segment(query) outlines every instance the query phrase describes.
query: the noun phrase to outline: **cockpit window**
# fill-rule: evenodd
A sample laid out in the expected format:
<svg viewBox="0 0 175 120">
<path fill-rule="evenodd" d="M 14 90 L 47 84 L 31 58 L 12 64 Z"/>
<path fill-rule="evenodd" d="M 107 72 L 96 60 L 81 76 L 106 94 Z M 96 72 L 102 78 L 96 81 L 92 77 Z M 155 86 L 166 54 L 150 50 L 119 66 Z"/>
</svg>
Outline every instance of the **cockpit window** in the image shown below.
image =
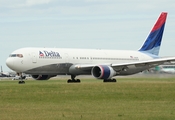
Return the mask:
<svg viewBox="0 0 175 120">
<path fill-rule="evenodd" d="M 24 56 L 21 54 L 10 54 L 9 58 L 10 57 L 17 57 L 22 58 Z"/>
<path fill-rule="evenodd" d="M 18 57 L 22 58 L 24 56 L 21 54 L 17 54 L 17 58 Z"/>
<path fill-rule="evenodd" d="M 10 57 L 16 57 L 16 54 L 10 54 L 9 58 Z"/>
</svg>

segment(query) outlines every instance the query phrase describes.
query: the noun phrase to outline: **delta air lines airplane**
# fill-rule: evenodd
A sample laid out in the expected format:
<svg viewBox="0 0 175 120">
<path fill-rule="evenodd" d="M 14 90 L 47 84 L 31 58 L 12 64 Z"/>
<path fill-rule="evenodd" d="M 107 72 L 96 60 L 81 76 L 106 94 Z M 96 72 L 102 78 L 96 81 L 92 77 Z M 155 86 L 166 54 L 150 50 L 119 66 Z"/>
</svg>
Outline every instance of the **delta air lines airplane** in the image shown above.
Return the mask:
<svg viewBox="0 0 175 120">
<path fill-rule="evenodd" d="M 68 83 L 73 82 L 80 82 L 80 80 L 74 78 L 78 75 L 91 75 L 97 79 L 101 79 L 105 82 L 117 82 L 113 77 L 123 75 L 130 75 L 135 74 L 167 62 L 175 61 L 175 57 L 166 57 L 162 58 L 158 56 L 164 29 L 166 20 L 167 14 L 166 12 L 162 12 L 143 45 L 141 47 L 138 51 L 124 50 L 114 50 L 92 49 L 76 49 L 54 48 L 31 48 L 33 47 L 19 49 L 12 52 L 6 61 L 6 65 L 11 69 L 17 72 L 21 77 L 21 81 L 18 83 L 24 83 L 22 73 L 31 74 L 32 77 L 37 80 L 47 80 L 52 77 L 59 75 L 71 75 L 71 79 L 67 81 Z"/>
</svg>

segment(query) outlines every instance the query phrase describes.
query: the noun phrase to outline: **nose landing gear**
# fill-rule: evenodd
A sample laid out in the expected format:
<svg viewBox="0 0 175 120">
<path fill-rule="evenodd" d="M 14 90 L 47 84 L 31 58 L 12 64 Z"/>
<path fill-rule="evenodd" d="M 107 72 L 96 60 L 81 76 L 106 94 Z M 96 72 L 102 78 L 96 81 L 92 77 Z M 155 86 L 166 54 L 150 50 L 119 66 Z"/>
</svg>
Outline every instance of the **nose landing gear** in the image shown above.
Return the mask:
<svg viewBox="0 0 175 120">
<path fill-rule="evenodd" d="M 21 80 L 17 83 L 21 84 L 25 84 L 24 78 L 25 80 L 26 76 L 23 76 L 22 73 L 17 73 L 18 76 L 20 76 L 19 80 Z"/>
<path fill-rule="evenodd" d="M 20 79 L 19 84 L 25 84 L 24 78 L 25 80 L 26 76 L 20 76 Z"/>
</svg>

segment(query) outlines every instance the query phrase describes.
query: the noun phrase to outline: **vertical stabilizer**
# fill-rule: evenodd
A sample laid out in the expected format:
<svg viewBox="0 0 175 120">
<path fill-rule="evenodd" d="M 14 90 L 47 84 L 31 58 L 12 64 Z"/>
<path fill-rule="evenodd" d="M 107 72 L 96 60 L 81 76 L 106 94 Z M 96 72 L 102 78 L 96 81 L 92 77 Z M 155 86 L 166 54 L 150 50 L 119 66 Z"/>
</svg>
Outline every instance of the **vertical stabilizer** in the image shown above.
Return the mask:
<svg viewBox="0 0 175 120">
<path fill-rule="evenodd" d="M 162 12 L 153 28 L 152 29 L 149 35 L 143 45 L 139 50 L 140 51 L 146 52 L 154 55 L 158 55 L 159 54 L 159 50 L 161 45 L 162 38 L 164 30 L 164 28 L 166 20 L 167 14 L 166 12 Z"/>
</svg>

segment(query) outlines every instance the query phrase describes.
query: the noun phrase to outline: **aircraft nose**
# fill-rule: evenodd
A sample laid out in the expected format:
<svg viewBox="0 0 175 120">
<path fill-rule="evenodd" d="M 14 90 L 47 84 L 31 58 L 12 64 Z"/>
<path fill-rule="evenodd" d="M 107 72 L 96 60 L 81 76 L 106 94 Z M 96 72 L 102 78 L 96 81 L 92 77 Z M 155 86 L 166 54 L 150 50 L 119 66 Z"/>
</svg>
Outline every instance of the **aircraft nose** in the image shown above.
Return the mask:
<svg viewBox="0 0 175 120">
<path fill-rule="evenodd" d="M 12 58 L 7 58 L 6 63 L 6 64 L 9 68 L 13 70 L 14 66 L 14 62 Z"/>
</svg>

